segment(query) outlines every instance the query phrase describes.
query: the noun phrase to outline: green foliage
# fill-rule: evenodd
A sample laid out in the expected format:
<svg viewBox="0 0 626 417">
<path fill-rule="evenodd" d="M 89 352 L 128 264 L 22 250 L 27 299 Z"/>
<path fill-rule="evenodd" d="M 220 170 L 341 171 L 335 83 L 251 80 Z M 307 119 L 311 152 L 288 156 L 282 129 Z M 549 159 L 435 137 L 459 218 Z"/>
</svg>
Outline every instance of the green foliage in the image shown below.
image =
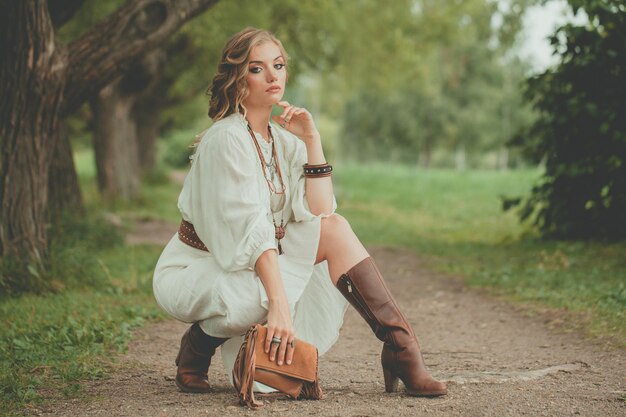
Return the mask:
<svg viewBox="0 0 626 417">
<path fill-rule="evenodd" d="M 535 170 L 520 170 L 503 172 L 479 171 L 422 170 L 385 164 L 369 165 L 335 166 L 335 181 L 339 212 L 349 220 L 356 233 L 366 244 L 412 247 L 435 268 L 466 278 L 469 284 L 483 287 L 540 309 L 547 306 L 568 313 L 559 315 L 569 319 L 569 325 L 581 328 L 590 335 L 611 338 L 621 345 L 626 338 L 626 245 L 579 241 L 565 242 L 543 240 L 518 222 L 512 213 L 502 213 L 499 208 L 499 196 L 505 193 L 526 193 L 541 174 Z"/>
<path fill-rule="evenodd" d="M 187 129 L 183 130 L 178 130 L 165 135 L 159 143 L 159 153 L 165 165 L 172 168 L 183 169 L 188 169 L 190 162 L 189 158 L 193 151 L 192 145 L 193 145 L 195 135 L 201 133 L 200 129 L 193 131 Z"/>
<path fill-rule="evenodd" d="M 342 156 L 352 159 L 415 163 L 419 161 L 422 166 L 430 166 L 434 153 L 441 150 L 458 154 L 457 167 L 464 168 L 466 154 L 476 155 L 479 162 L 484 153 L 500 151 L 512 134 L 531 119 L 530 111 L 522 103 L 518 85 L 523 79 L 525 65 L 517 60 L 509 57 L 511 46 L 519 29 L 510 15 L 520 16 L 528 2 L 519 2 L 506 13 L 498 10 L 495 3 L 481 0 L 460 3 L 419 1 L 420 8 L 415 4 L 393 3 L 394 15 L 410 15 L 411 19 L 403 19 L 393 24 L 396 31 L 377 39 L 376 45 L 382 45 L 380 49 L 368 50 L 354 57 L 342 74 L 353 86 L 346 107 L 341 144 Z M 498 28 L 490 23 L 498 16 L 505 22 Z"/>
<path fill-rule="evenodd" d="M 621 1 L 601 0 L 591 1 L 571 1 L 570 5 L 574 11 L 583 10 L 589 18 L 587 26 L 564 25 L 552 37 L 553 44 L 562 61 L 556 68 L 528 80 L 527 96 L 540 116 L 525 135 L 520 135 L 516 143 L 525 147 L 526 152 L 535 158 L 545 160 L 545 174 L 526 199 L 521 202 L 520 215 L 522 220 L 531 219 L 544 235 L 562 238 L 601 238 L 626 239 L 626 119 L 624 111 L 624 99 L 626 91 L 626 5 Z"/>
<path fill-rule="evenodd" d="M 115 11 L 119 7 L 124 4 L 124 0 L 108 0 L 104 1 L 86 0 L 67 23 L 61 27 L 57 35 L 60 42 L 69 43 L 79 38 L 100 21 L 108 15 Z"/>
<path fill-rule="evenodd" d="M 427 154 L 438 136 L 445 130 L 446 108 L 434 97 L 424 97 L 420 91 L 406 91 L 384 96 L 366 90 L 360 92 L 353 100 L 347 103 L 344 124 L 344 130 L 340 142 L 340 148 L 344 159 L 367 161 L 387 161 L 413 164 L 417 164 L 422 153 Z"/>
</svg>

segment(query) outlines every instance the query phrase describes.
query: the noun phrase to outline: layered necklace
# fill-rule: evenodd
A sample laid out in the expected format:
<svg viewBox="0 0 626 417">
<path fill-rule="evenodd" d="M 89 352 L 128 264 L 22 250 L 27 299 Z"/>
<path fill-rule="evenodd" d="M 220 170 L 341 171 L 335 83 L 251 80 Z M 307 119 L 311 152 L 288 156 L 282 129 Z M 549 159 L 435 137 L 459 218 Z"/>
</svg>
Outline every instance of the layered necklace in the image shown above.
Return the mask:
<svg viewBox="0 0 626 417">
<path fill-rule="evenodd" d="M 270 126 L 268 124 L 268 133 L 271 141 L 272 151 L 269 163 L 266 161 L 253 130 L 248 121 L 247 128 L 252 138 L 258 153 L 263 173 L 267 183 L 270 194 L 270 210 L 272 214 L 272 218 L 275 229 L 275 237 L 278 241 L 278 246 L 279 254 L 283 254 L 281 240 L 285 234 L 285 229 L 283 219 L 283 209 L 285 201 L 285 192 L 286 188 L 283 180 L 276 149 L 275 142 Z M 277 225 L 274 213 L 280 211 L 281 213 L 280 225 Z M 275 182 L 277 176 L 281 187 L 277 188 Z M 272 199 L 273 194 L 280 197 L 277 199 Z M 275 205 L 274 200 L 279 200 Z"/>
</svg>

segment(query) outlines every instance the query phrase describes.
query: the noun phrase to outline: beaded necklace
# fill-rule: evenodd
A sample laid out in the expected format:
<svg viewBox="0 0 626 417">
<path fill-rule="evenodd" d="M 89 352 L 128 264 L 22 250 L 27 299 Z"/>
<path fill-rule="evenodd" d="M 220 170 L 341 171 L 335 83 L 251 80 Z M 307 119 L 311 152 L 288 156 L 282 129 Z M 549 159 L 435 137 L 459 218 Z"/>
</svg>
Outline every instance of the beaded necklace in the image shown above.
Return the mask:
<svg viewBox="0 0 626 417">
<path fill-rule="evenodd" d="M 283 219 L 283 212 L 286 186 L 283 181 L 282 175 L 279 164 L 274 138 L 272 134 L 271 128 L 268 124 L 268 132 L 272 142 L 272 155 L 269 163 L 266 162 L 256 137 L 248 121 L 247 127 L 257 150 L 263 173 L 267 183 L 270 194 L 270 206 L 272 194 L 281 195 L 281 217 L 280 224 L 278 227 L 274 214 L 274 210 L 270 207 L 272 218 L 275 229 L 275 237 L 278 241 L 278 247 L 279 255 L 284 253 L 281 244 L 281 239 L 285 236 L 285 231 Z M 275 165 L 275 170 L 280 182 L 280 191 L 276 189 L 273 179 L 268 178 L 268 173 L 273 176 L 270 172 L 270 167 Z"/>
</svg>

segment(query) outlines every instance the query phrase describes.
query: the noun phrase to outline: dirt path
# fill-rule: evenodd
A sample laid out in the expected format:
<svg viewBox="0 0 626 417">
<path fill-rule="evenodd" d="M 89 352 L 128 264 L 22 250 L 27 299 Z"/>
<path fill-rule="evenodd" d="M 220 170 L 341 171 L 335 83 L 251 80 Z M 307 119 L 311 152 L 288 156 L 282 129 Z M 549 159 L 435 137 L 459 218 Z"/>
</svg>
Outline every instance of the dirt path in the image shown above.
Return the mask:
<svg viewBox="0 0 626 417">
<path fill-rule="evenodd" d="M 239 416 L 247 415 L 396 416 L 626 416 L 626 351 L 601 347 L 575 334 L 550 329 L 541 316 L 528 317 L 507 304 L 467 288 L 457 279 L 446 277 L 428 270 L 412 252 L 400 249 L 369 248 L 413 326 L 423 346 L 426 362 L 435 376 L 449 382 L 449 395 L 438 399 L 411 398 L 399 393 L 385 395 L 381 368 L 379 364 L 380 344 L 354 310 L 348 309 L 339 342 L 320 360 L 320 374 L 325 397 L 322 401 L 299 401 L 273 400 L 257 412 L 240 407 L 223 368 L 219 351 L 208 374 L 215 392 L 208 394 L 184 394 L 179 392 L 172 381 L 175 371 L 173 363 L 181 336 L 187 326 L 172 320 L 150 324 L 137 331 L 127 354 L 120 358 L 120 369 L 109 379 L 85 384 L 88 399 L 63 402 L 41 414 L 64 416 Z M 171 237 L 171 230 L 164 230 L 162 235 Z"/>
</svg>

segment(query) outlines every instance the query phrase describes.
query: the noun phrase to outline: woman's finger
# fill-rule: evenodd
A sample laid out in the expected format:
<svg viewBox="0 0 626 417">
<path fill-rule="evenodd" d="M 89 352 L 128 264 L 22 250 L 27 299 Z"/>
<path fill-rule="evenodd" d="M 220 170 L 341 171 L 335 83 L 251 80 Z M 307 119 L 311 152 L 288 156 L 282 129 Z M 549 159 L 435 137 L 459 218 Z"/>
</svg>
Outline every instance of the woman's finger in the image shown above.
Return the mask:
<svg viewBox="0 0 626 417">
<path fill-rule="evenodd" d="M 274 361 L 276 359 L 276 355 L 279 347 L 283 342 L 282 341 L 282 339 L 280 343 L 274 342 L 271 343 L 271 345 L 269 353 L 269 357 L 270 361 Z"/>
<path fill-rule="evenodd" d="M 291 337 L 287 344 L 287 349 L 285 358 L 287 366 L 288 365 L 290 365 L 292 361 L 294 353 L 296 340 L 295 341 L 295 337 Z"/>
<path fill-rule="evenodd" d="M 286 123 L 283 119 L 278 116 L 272 116 L 272 120 L 277 124 L 284 128 L 286 127 Z"/>
<path fill-rule="evenodd" d="M 291 119 L 296 111 L 300 109 L 300 108 L 292 106 L 287 112 L 284 117 L 285 122 L 288 123 L 292 120 Z"/>
<path fill-rule="evenodd" d="M 283 110 L 283 111 L 280 116 L 281 119 L 285 119 L 286 115 L 289 113 L 292 108 L 293 110 L 293 106 L 286 106 Z"/>
<path fill-rule="evenodd" d="M 271 344 L 272 339 L 274 335 L 274 330 L 269 328 L 268 327 L 266 334 L 266 336 L 264 348 L 265 353 L 269 353 L 270 352 Z"/>
<path fill-rule="evenodd" d="M 283 112 L 282 110 L 280 118 L 284 114 L 287 109 L 287 108 L 291 107 L 291 104 L 289 102 L 285 101 L 280 101 L 276 104 L 279 105 L 281 107 L 283 107 Z"/>
<path fill-rule="evenodd" d="M 309 123 L 313 120 L 310 114 L 306 109 L 302 108 L 298 108 L 291 116 L 291 120 L 295 117 L 296 117 L 304 123 Z"/>
<path fill-rule="evenodd" d="M 282 340 L 280 344 L 279 351 L 278 350 L 277 363 L 278 365 L 282 365 L 284 363 L 285 359 L 285 355 L 287 348 L 287 338 L 285 335 Z"/>
</svg>

